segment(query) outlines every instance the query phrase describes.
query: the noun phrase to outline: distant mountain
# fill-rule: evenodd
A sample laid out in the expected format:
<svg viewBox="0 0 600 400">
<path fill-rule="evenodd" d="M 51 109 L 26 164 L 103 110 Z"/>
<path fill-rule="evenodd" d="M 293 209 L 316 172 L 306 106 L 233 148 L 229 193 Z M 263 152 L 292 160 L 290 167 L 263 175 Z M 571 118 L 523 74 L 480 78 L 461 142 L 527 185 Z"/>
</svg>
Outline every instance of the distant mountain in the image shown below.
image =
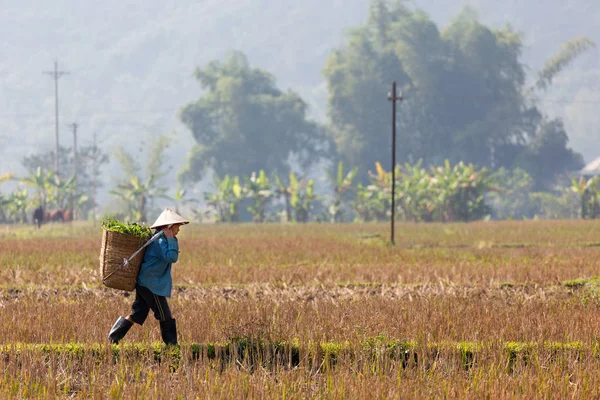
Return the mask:
<svg viewBox="0 0 600 400">
<path fill-rule="evenodd" d="M 175 140 L 170 152 L 176 171 L 194 141 L 177 119 L 177 109 L 201 95 L 199 86 L 192 76 L 195 67 L 221 57 L 229 50 L 237 49 L 247 54 L 252 65 L 274 73 L 280 87 L 298 91 L 311 105 L 311 114 L 322 121 L 325 117 L 326 92 L 321 73 L 325 61 L 332 48 L 339 47 L 347 30 L 366 21 L 369 0 L 215 0 L 167 2 L 155 0 L 135 1 L 108 0 L 94 3 L 71 0 L 41 1 L 34 6 L 29 2 L 9 2 L 0 14 L 0 34 L 3 38 L 0 54 L 0 171 L 22 172 L 19 160 L 25 155 L 52 149 L 54 145 L 54 82 L 44 71 L 51 71 L 56 58 L 60 69 L 70 72 L 59 79 L 61 144 L 71 144 L 72 137 L 67 124 L 79 122 L 79 144 L 90 144 L 93 132 L 97 132 L 104 147 L 109 150 L 115 145 L 123 145 L 135 152 L 156 135 L 170 133 Z M 438 22 L 445 23 L 467 3 L 478 10 L 482 21 L 496 27 L 509 23 L 524 33 L 525 43 L 524 59 L 536 69 L 567 39 L 584 34 L 600 44 L 600 9 L 589 0 L 565 1 L 547 0 L 543 8 L 533 2 L 482 0 L 414 0 L 415 4 L 426 10 Z M 596 81 L 599 73 L 598 51 L 586 54 L 560 78 L 544 103 L 546 109 L 565 118 L 572 146 L 589 160 L 600 154 L 600 138 L 596 130 L 600 122 L 598 85 Z M 107 171 L 108 175 L 118 175 L 118 170 L 113 164 Z"/>
</svg>

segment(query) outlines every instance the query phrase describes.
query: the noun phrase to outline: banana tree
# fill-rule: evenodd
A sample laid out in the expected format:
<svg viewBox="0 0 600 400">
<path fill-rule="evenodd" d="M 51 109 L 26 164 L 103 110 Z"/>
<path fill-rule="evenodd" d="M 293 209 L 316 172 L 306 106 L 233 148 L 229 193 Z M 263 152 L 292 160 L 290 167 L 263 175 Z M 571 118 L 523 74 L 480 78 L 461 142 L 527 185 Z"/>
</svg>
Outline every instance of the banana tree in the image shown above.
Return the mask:
<svg viewBox="0 0 600 400">
<path fill-rule="evenodd" d="M 41 205 L 45 209 L 48 205 L 50 199 L 54 200 L 57 194 L 52 192 L 55 180 L 54 171 L 46 171 L 39 167 L 34 171 L 29 171 L 29 175 L 23 178 L 17 179 L 20 183 L 31 187 L 36 190 L 36 196 L 32 205 L 33 206 Z"/>
<path fill-rule="evenodd" d="M 370 184 L 366 185 L 359 183 L 357 186 L 355 200 L 350 203 L 357 215 L 359 220 L 364 222 L 373 221 L 380 221 L 385 219 L 390 214 L 389 210 L 391 203 L 391 173 L 385 171 L 379 162 L 376 162 L 376 175 L 369 171 Z"/>
<path fill-rule="evenodd" d="M 435 219 L 442 221 L 467 221 L 479 219 L 491 212 L 485 203 L 485 194 L 490 191 L 495 183 L 494 177 L 488 174 L 485 168 L 479 169 L 471 164 L 465 165 L 462 161 L 452 167 L 447 159 L 443 166 L 431 168 L 431 174 L 435 183 L 434 191 L 435 195 L 436 210 Z"/>
<path fill-rule="evenodd" d="M 334 192 L 332 201 L 328 209 L 331 223 L 343 222 L 344 218 L 343 213 L 344 202 L 348 193 L 352 191 L 352 183 L 356 176 L 358 171 L 357 167 L 344 174 L 344 165 L 342 161 L 339 161 L 337 167 L 337 173 L 335 174 L 326 170 L 328 180 L 332 187 Z"/>
<path fill-rule="evenodd" d="M 238 176 L 232 177 L 227 175 L 221 180 L 217 174 L 213 175 L 213 185 L 214 193 L 204 192 L 204 199 L 208 206 L 212 207 L 216 212 L 216 218 L 217 222 L 239 222 L 239 205 L 244 198 L 244 192 Z"/>
<path fill-rule="evenodd" d="M 381 221 L 385 219 L 388 215 L 389 205 L 391 204 L 390 197 L 376 185 L 372 184 L 366 185 L 359 183 L 356 189 L 356 200 L 351 202 L 351 206 L 358 216 L 358 220 L 362 222 Z"/>
<path fill-rule="evenodd" d="M 53 171 L 46 171 L 39 167 L 34 171 L 30 171 L 28 176 L 15 179 L 20 183 L 33 188 L 36 190 L 36 194 L 29 206 L 34 206 L 41 205 L 44 209 L 48 207 L 65 208 L 69 208 L 69 199 L 73 196 L 73 192 L 75 188 L 75 183 L 74 178 L 63 179 L 55 175 Z M 75 198 L 78 200 L 80 195 Z"/>
<path fill-rule="evenodd" d="M 313 202 L 316 198 L 314 191 L 314 180 L 302 181 L 298 181 L 293 172 L 290 176 L 290 181 L 292 190 L 291 205 L 295 214 L 295 220 L 298 222 L 305 223 L 309 221 L 311 207 Z"/>
<path fill-rule="evenodd" d="M 90 201 L 89 196 L 86 195 L 78 191 L 76 180 L 74 176 L 68 179 L 61 179 L 55 176 L 54 181 L 51 183 L 55 190 L 50 191 L 57 194 L 55 201 L 58 208 L 66 209 L 70 209 L 74 219 L 78 218 L 79 211 Z"/>
<path fill-rule="evenodd" d="M 275 193 L 272 187 L 270 180 L 265 173 L 263 169 L 257 174 L 253 171 L 251 175 L 252 176 L 243 178 L 246 180 L 245 191 L 246 197 L 252 200 L 254 202 L 248 207 L 248 211 L 252 214 L 254 222 L 262 223 L 265 219 L 265 211 L 266 207 L 273 197 Z"/>
<path fill-rule="evenodd" d="M 415 165 L 396 166 L 396 193 L 398 200 L 398 215 L 405 220 L 416 221 L 467 221 L 481 218 L 489 211 L 483 199 L 488 190 L 492 190 L 493 178 L 488 176 L 485 169 L 479 170 L 472 165 L 457 164 L 453 168 L 448 161 L 442 166 L 433 168 L 429 171 L 421 167 L 420 162 Z M 359 185 L 356 200 L 352 205 L 362 221 L 381 220 L 388 217 L 391 203 L 391 173 L 384 170 L 380 164 L 376 163 L 377 174 L 370 173 L 371 184 L 367 186 Z"/>
<path fill-rule="evenodd" d="M 6 212 L 5 216 L 8 222 L 25 223 L 27 222 L 27 212 L 29 196 L 27 189 L 20 189 L 13 192 L 2 201 L 2 207 Z"/>
<path fill-rule="evenodd" d="M 280 177 L 276 175 L 274 177 L 275 185 L 275 190 L 277 194 L 284 198 L 285 205 L 286 221 L 291 223 L 293 218 L 292 216 L 291 199 L 293 190 L 291 182 L 293 173 L 290 173 L 290 185 L 284 184 Z"/>
<path fill-rule="evenodd" d="M 81 193 L 74 193 L 73 196 L 73 204 L 74 208 L 73 213 L 73 219 L 78 218 L 80 217 L 76 216 L 76 211 L 80 211 L 84 209 L 86 206 L 89 210 L 91 200 L 89 196 L 85 194 Z"/>
<path fill-rule="evenodd" d="M 5 212 L 4 211 L 4 207 L 7 205 L 8 199 L 3 196 L 1 192 L 0 193 L 0 222 L 5 222 L 6 220 Z M 0 183 L 2 183 L 10 180 L 13 179 L 13 175 L 10 173 L 6 173 L 0 176 Z"/>
<path fill-rule="evenodd" d="M 307 180 L 304 178 L 298 179 L 292 171 L 289 176 L 289 184 L 285 184 L 277 175 L 274 178 L 276 185 L 276 193 L 283 197 L 285 202 L 286 222 L 298 221 L 296 222 L 308 222 L 309 218 L 309 213 L 313 202 L 316 198 L 314 191 L 314 180 Z"/>
<path fill-rule="evenodd" d="M 570 189 L 578 195 L 580 200 L 580 217 L 583 219 L 589 218 L 594 219 L 600 212 L 600 204 L 599 200 L 600 196 L 600 191 L 598 187 L 600 180 L 600 176 L 596 176 L 591 178 L 586 178 L 582 176 L 579 179 L 571 178 L 571 187 Z"/>
<path fill-rule="evenodd" d="M 169 142 L 167 136 L 161 136 L 152 141 L 152 146 L 148 149 L 145 173 L 141 174 L 141 168 L 138 161 L 128 152 L 122 147 L 117 147 L 114 156 L 120 164 L 124 178 L 118 181 L 116 188 L 108 192 L 126 203 L 128 211 L 128 216 L 136 221 L 147 222 L 147 209 L 152 207 L 156 199 L 160 198 L 172 200 L 167 194 L 167 188 L 159 186 L 161 178 L 165 176 L 165 152 L 168 147 Z"/>
<path fill-rule="evenodd" d="M 407 164 L 400 168 L 396 175 L 400 178 L 396 186 L 397 190 L 399 213 L 404 219 L 412 221 L 422 221 L 431 222 L 438 206 L 435 200 L 435 187 L 437 182 L 423 166 L 420 160 L 418 163 L 412 166 Z"/>
<path fill-rule="evenodd" d="M 9 213 L 8 209 L 10 208 L 12 201 L 12 200 L 9 195 L 4 195 L 0 192 L 0 223 L 5 223 L 10 222 L 9 219 Z"/>
<path fill-rule="evenodd" d="M 49 189 L 47 192 L 47 199 L 48 203 L 56 206 L 57 208 L 66 209 L 71 208 L 69 203 L 72 196 L 73 198 L 75 187 L 75 179 L 72 177 L 68 179 L 61 179 L 59 176 L 53 175 L 52 179 L 49 180 L 48 185 Z"/>
<path fill-rule="evenodd" d="M 143 180 L 138 176 L 131 176 L 129 180 L 123 181 L 117 185 L 116 189 L 109 191 L 109 193 L 121 199 L 127 204 L 128 212 L 128 216 L 134 220 L 138 221 L 147 222 L 147 211 L 149 202 L 157 198 L 170 199 L 167 194 L 167 188 L 157 186 L 157 176 L 151 175 L 148 179 Z"/>
<path fill-rule="evenodd" d="M 431 221 L 435 208 L 433 188 L 435 183 L 428 171 L 422 167 L 421 161 L 414 165 L 405 164 L 404 166 L 396 165 L 396 205 L 398 218 L 411 221 Z M 389 218 L 391 203 L 391 186 L 392 176 L 391 172 L 385 171 L 378 161 L 376 167 L 377 174 L 370 173 L 371 185 L 361 188 L 360 196 L 357 196 L 357 207 L 362 206 L 361 211 L 366 219 L 382 220 Z"/>
<path fill-rule="evenodd" d="M 198 203 L 198 200 L 190 197 L 188 192 L 187 190 L 180 187 L 176 191 L 174 197 L 176 210 L 179 214 L 179 210 L 181 206 L 184 206 Z"/>
</svg>

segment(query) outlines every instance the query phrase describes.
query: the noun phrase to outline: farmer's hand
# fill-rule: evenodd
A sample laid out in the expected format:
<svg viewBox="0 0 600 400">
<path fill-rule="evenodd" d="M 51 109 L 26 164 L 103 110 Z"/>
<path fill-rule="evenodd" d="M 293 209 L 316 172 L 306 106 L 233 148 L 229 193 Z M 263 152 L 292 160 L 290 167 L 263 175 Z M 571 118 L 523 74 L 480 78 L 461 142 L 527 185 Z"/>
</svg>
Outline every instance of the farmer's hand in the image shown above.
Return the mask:
<svg viewBox="0 0 600 400">
<path fill-rule="evenodd" d="M 170 227 L 167 227 L 163 229 L 164 235 L 167 238 L 173 238 L 174 236 L 172 231 Z"/>
</svg>

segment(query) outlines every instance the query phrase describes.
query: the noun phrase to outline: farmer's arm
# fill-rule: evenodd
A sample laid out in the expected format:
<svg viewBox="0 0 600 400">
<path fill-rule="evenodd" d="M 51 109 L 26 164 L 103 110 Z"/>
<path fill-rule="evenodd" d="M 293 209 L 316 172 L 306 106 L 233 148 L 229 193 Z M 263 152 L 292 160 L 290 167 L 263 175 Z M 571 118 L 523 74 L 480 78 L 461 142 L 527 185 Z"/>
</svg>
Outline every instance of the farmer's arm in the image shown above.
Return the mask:
<svg viewBox="0 0 600 400">
<path fill-rule="evenodd" d="M 162 237 L 158 240 L 159 250 L 157 253 L 158 258 L 168 263 L 173 263 L 177 262 L 179 252 L 178 247 L 178 243 L 177 239 L 173 237 L 167 238 Z"/>
</svg>

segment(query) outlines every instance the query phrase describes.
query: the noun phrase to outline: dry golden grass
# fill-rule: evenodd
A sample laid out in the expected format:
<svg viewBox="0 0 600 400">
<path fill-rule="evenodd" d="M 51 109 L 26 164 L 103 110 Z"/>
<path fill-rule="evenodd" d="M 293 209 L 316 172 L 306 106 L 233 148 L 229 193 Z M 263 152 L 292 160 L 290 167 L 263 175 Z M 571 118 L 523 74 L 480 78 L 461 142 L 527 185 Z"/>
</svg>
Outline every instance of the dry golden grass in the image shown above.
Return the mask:
<svg viewBox="0 0 600 400">
<path fill-rule="evenodd" d="M 182 340 L 192 342 L 221 341 L 240 336 L 265 337 L 271 340 L 287 340 L 295 337 L 303 341 L 357 341 L 381 334 L 394 338 L 465 341 L 492 340 L 521 341 L 593 341 L 600 332 L 600 317 L 597 302 L 586 297 L 586 292 L 571 294 L 568 290 L 528 291 L 486 291 L 430 292 L 405 292 L 401 297 L 385 296 L 364 292 L 345 297 L 333 297 L 325 289 L 304 288 L 294 290 L 278 291 L 272 290 L 256 291 L 250 296 L 233 296 L 227 289 L 211 292 L 191 290 L 174 295 L 170 305 L 177 319 Z M 83 292 L 71 291 L 63 292 L 51 290 L 18 295 L 5 295 L 0 306 L 0 316 L 4 329 L 0 331 L 0 343 L 22 342 L 37 343 L 72 341 L 90 343 L 103 342 L 110 327 L 116 318 L 129 312 L 133 298 L 98 290 Z M 143 328 L 135 327 L 126 338 L 132 341 L 151 341 L 160 340 L 158 325 L 151 314 Z"/>
<path fill-rule="evenodd" d="M 600 265 L 600 224 L 596 222 L 539 222 L 535 221 L 438 225 L 401 224 L 398 228 L 397 247 L 388 247 L 386 225 L 356 225 L 258 226 L 252 225 L 183 227 L 180 239 L 181 256 L 173 271 L 175 283 L 186 285 L 222 285 L 260 283 L 284 283 L 288 285 L 300 285 L 330 283 L 382 283 L 391 284 L 452 282 L 457 285 L 493 285 L 506 282 L 522 283 L 557 284 L 565 280 L 596 275 Z M 65 237 L 40 238 L 41 233 L 26 227 L 25 233 L 16 229 L 13 241 L 8 235 L 0 243 L 0 280 L 4 285 L 23 286 L 100 285 L 98 266 L 100 231 L 81 226 L 58 228 L 50 225 L 52 235 Z"/>
<path fill-rule="evenodd" d="M 597 276 L 600 265 L 600 223 L 593 221 L 527 222 L 458 224 L 399 224 L 394 248 L 387 244 L 387 225 L 228 226 L 185 226 L 180 235 L 181 260 L 173 266 L 175 289 L 170 304 L 178 323 L 183 354 L 176 370 L 167 362 L 157 363 L 152 356 L 113 359 L 108 350 L 103 357 L 27 349 L 0 359 L 0 397 L 155 398 L 335 398 L 562 398 L 571 397 L 592 398 L 600 395 L 598 343 L 600 331 L 600 292 L 596 280 L 564 282 Z M 70 226 L 46 226 L 40 231 L 31 228 L 0 227 L 0 346 L 18 343 L 82 343 L 89 347 L 105 343 L 107 332 L 117 316 L 127 314 L 133 297 L 101 286 L 98 265 L 101 230 L 81 223 Z M 190 343 L 235 343 L 239 338 L 274 343 L 294 340 L 307 350 L 314 343 L 330 342 L 348 349 L 337 357 L 335 368 L 317 370 L 306 361 L 292 367 L 277 364 L 268 368 L 235 362 L 220 367 L 208 359 L 193 360 L 187 352 Z M 405 368 L 399 360 L 364 362 L 364 343 L 374 337 L 414 341 L 420 362 Z M 461 342 L 478 343 L 474 364 L 465 369 L 461 353 L 456 351 L 426 361 L 432 345 Z M 508 368 L 506 342 L 539 343 L 537 354 Z M 144 327 L 134 327 L 124 342 L 148 344 L 160 340 L 158 325 L 151 315 Z M 541 344 L 554 342 L 570 345 L 578 342 L 585 350 L 551 352 Z"/>
</svg>

